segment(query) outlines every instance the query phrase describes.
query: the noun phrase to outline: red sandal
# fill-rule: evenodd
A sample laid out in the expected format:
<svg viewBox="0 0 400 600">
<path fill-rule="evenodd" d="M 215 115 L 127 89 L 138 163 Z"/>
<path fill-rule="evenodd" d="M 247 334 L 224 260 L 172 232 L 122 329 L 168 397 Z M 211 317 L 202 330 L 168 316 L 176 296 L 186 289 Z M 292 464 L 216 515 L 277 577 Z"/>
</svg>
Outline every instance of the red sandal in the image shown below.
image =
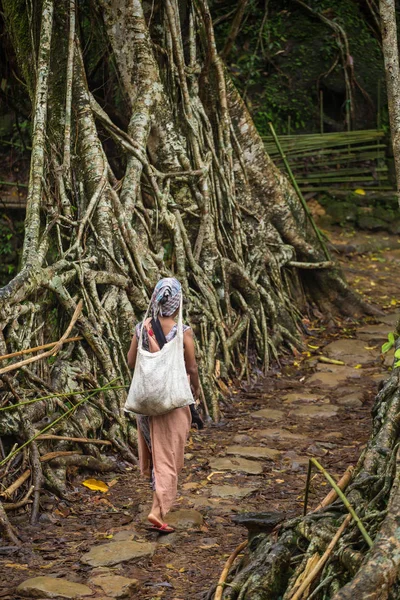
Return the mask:
<svg viewBox="0 0 400 600">
<path fill-rule="evenodd" d="M 174 528 L 169 526 L 167 523 L 164 523 L 160 526 L 152 525 L 154 526 L 150 527 L 150 530 L 155 531 L 162 534 L 169 534 L 175 532 L 175 530 Z"/>
</svg>

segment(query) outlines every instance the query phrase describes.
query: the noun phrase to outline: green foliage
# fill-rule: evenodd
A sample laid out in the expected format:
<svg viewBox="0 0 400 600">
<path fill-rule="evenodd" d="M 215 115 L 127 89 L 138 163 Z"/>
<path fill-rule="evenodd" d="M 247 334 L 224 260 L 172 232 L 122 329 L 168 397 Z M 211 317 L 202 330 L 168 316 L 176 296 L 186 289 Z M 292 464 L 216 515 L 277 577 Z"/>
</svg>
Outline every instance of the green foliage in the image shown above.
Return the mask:
<svg viewBox="0 0 400 600">
<path fill-rule="evenodd" d="M 269 135 L 268 122 L 272 121 L 278 134 L 300 131 L 316 132 L 320 131 L 320 89 L 324 90 L 324 111 L 327 118 L 325 127 L 333 127 L 331 121 L 343 128 L 346 112 L 345 83 L 337 37 L 332 29 L 300 6 L 289 0 L 251 0 L 248 4 L 240 31 L 228 60 L 228 66 L 235 84 L 245 98 L 259 131 L 263 135 Z M 343 27 L 347 35 L 357 83 L 353 85 L 357 108 L 355 128 L 375 127 L 377 122 L 378 84 L 380 79 L 381 126 L 387 124 L 382 54 L 365 13 L 357 0 L 308 0 L 309 6 Z M 218 48 L 222 49 L 227 38 L 233 17 L 232 4 L 229 0 L 216 0 L 210 4 L 216 24 L 215 29 Z M 266 7 L 268 12 L 264 19 Z"/>
<path fill-rule="evenodd" d="M 388 335 L 388 342 L 384 343 L 382 346 L 381 351 L 382 353 L 386 353 L 394 346 L 395 342 L 395 334 L 391 332 Z M 399 350 L 395 351 L 398 352 L 399 352 Z"/>
<path fill-rule="evenodd" d="M 16 220 L 12 221 L 9 217 L 4 214 L 0 215 L 0 286 L 2 286 L 9 282 L 12 277 L 16 274 L 21 250 L 22 249 L 24 224 L 22 220 Z"/>
</svg>

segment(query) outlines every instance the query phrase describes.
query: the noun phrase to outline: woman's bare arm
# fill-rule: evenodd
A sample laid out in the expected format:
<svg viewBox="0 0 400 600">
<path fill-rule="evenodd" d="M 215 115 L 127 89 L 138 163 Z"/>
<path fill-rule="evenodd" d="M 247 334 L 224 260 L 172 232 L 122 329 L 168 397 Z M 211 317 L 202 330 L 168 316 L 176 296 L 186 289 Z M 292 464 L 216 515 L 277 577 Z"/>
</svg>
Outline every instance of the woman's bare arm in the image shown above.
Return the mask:
<svg viewBox="0 0 400 600">
<path fill-rule="evenodd" d="M 134 369 L 136 361 L 137 355 L 137 350 L 138 346 L 137 342 L 136 331 L 132 339 L 129 351 L 128 350 L 127 360 L 129 368 Z"/>
<path fill-rule="evenodd" d="M 198 372 L 198 368 L 195 355 L 195 348 L 192 330 L 188 328 L 184 333 L 184 355 L 186 371 L 190 378 L 190 383 L 193 389 L 195 399 L 199 398 L 200 392 L 200 385 Z"/>
</svg>

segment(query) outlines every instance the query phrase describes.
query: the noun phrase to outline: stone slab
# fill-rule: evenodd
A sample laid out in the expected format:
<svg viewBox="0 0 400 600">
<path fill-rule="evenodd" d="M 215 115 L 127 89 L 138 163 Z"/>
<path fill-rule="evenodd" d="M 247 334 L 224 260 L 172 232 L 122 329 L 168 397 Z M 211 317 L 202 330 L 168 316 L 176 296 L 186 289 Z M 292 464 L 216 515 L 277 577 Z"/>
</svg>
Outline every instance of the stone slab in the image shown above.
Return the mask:
<svg viewBox="0 0 400 600">
<path fill-rule="evenodd" d="M 360 408 L 363 403 L 364 394 L 362 390 L 355 390 L 348 394 L 340 395 L 336 401 L 338 405 L 347 407 L 352 408 Z"/>
<path fill-rule="evenodd" d="M 298 417 L 323 418 L 329 418 L 337 415 L 338 407 L 331 405 L 325 405 L 317 406 L 311 405 L 313 406 L 305 406 L 292 410 L 291 414 Z"/>
<path fill-rule="evenodd" d="M 384 323 L 378 323 L 380 324 L 367 325 L 362 327 L 357 330 L 357 336 L 363 340 L 370 341 L 374 341 L 378 343 L 382 343 L 387 340 L 388 333 L 391 331 L 390 327 Z"/>
<path fill-rule="evenodd" d="M 390 330 L 393 331 L 397 325 L 398 322 L 400 318 L 400 314 L 398 313 L 391 313 L 383 317 L 379 318 L 379 321 L 389 326 Z"/>
<path fill-rule="evenodd" d="M 261 446 L 246 446 L 235 445 L 226 447 L 226 453 L 230 455 L 241 456 L 247 458 L 254 458 L 259 459 L 270 460 L 274 461 L 279 459 L 280 455 L 280 451 L 278 450 L 265 447 Z"/>
<path fill-rule="evenodd" d="M 366 344 L 363 340 L 343 338 L 330 343 L 324 349 L 324 354 L 334 359 L 341 360 L 346 363 L 346 365 L 354 366 L 358 364 L 364 365 L 373 362 L 379 356 L 379 350 L 368 350 L 365 348 Z"/>
<path fill-rule="evenodd" d="M 67 579 L 44 576 L 40 576 L 26 580 L 19 585 L 16 590 L 19 594 L 26 597 L 45 598 L 60 598 L 75 599 L 93 595 L 94 593 L 88 586 L 81 584 L 69 581 Z"/>
<path fill-rule="evenodd" d="M 203 524 L 203 517 L 200 512 L 190 509 L 183 509 L 168 513 L 165 518 L 166 522 L 172 527 L 178 530 L 181 530 L 193 528 L 200 528 Z"/>
<path fill-rule="evenodd" d="M 211 495 L 216 496 L 220 498 L 234 498 L 241 499 L 245 498 L 258 490 L 258 488 L 252 487 L 245 487 L 225 485 L 211 485 Z"/>
<path fill-rule="evenodd" d="M 320 400 L 323 398 L 323 394 L 319 394 L 297 391 L 284 395 L 282 398 L 284 402 L 289 404 L 304 403 L 312 403 Z"/>
<path fill-rule="evenodd" d="M 132 598 L 132 593 L 139 588 L 139 582 L 137 579 L 133 579 L 117 575 L 99 575 L 89 580 L 89 583 L 101 588 L 105 594 L 113 598 Z"/>
<path fill-rule="evenodd" d="M 279 420 L 283 418 L 284 418 L 285 413 L 282 411 L 275 409 L 265 408 L 267 409 L 262 409 L 258 411 L 251 413 L 251 416 L 258 418 L 261 418 L 273 420 Z"/>
<path fill-rule="evenodd" d="M 225 471 L 240 472 L 257 475 L 263 473 L 263 465 L 259 462 L 246 459 L 244 458 L 236 457 L 234 458 L 215 458 L 210 461 L 210 466 L 213 471 Z"/>
<path fill-rule="evenodd" d="M 270 439 L 278 441 L 281 440 L 286 440 L 299 441 L 306 440 L 309 438 L 305 435 L 300 433 L 294 432 L 279 428 L 269 428 L 267 429 L 263 429 L 256 432 L 258 437 Z"/>
<path fill-rule="evenodd" d="M 361 375 L 359 370 L 352 370 L 346 369 L 343 367 L 341 368 L 346 370 L 335 372 L 318 372 L 313 374 L 306 382 L 313 387 L 332 388 L 336 388 L 340 384 L 344 382 L 349 379 L 361 379 Z"/>
<path fill-rule="evenodd" d="M 81 561 L 85 564 L 95 567 L 100 566 L 110 566 L 136 559 L 153 556 L 155 548 L 155 544 L 145 542 L 125 541 L 119 542 L 112 542 L 94 547 L 87 553 L 81 557 Z"/>
</svg>

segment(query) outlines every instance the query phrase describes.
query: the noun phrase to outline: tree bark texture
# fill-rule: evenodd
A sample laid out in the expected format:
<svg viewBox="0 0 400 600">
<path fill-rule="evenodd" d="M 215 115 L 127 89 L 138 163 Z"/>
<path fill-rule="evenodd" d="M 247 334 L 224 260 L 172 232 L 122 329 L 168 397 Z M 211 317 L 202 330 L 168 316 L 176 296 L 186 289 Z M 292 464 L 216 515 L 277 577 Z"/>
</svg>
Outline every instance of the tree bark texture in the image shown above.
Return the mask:
<svg viewBox="0 0 400 600">
<path fill-rule="evenodd" d="M 380 0 L 379 4 L 381 23 L 382 47 L 384 59 L 390 125 L 396 176 L 398 200 L 400 205 L 400 80 L 399 57 L 397 33 L 395 0 Z"/>
<path fill-rule="evenodd" d="M 217 359 L 226 378 L 245 374 L 241 366 L 248 338 L 264 371 L 282 347 L 291 350 L 299 345 L 300 311 L 308 301 L 325 310 L 352 314 L 369 309 L 350 291 L 336 266 L 329 269 L 291 185 L 266 154 L 250 116 L 228 77 L 217 49 L 207 0 L 170 0 L 151 6 L 136 0 L 34 1 L 2 0 L 7 27 L 32 101 L 33 143 L 22 266 L 17 276 L 0 291 L 0 353 L 4 355 L 61 338 L 81 299 L 84 305 L 71 335 L 82 336 L 80 340 L 64 345 L 55 357 L 27 365 L 2 377 L 0 432 L 20 444 L 39 431 L 66 438 L 99 437 L 109 441 L 124 458 L 132 461 L 136 438 L 133 422 L 122 414 L 130 375 L 125 356 L 135 325 L 148 305 L 153 286 L 160 276 L 174 275 L 181 280 L 187 302 L 187 320 L 195 330 L 205 410 L 218 420 L 221 394 L 215 376 Z M 43 484 L 63 495 L 68 460 L 42 465 L 29 443 L 23 452 L 12 457 L 13 465 L 31 458 L 43 472 Z M 106 100 L 91 83 L 99 64 L 99 60 L 112 82 Z M 64 450 L 72 441 L 42 438 L 35 446 L 41 456 L 52 448 Z M 84 451 L 93 457 L 92 463 L 78 458 L 82 466 L 98 465 L 102 456 L 97 445 L 85 444 Z M 308 270 L 296 269 L 296 263 L 308 263 Z M 24 498 L 30 481 L 19 492 Z M 111 381 L 115 389 L 102 389 Z M 0 469 L 9 469 L 7 459 Z"/>
</svg>

